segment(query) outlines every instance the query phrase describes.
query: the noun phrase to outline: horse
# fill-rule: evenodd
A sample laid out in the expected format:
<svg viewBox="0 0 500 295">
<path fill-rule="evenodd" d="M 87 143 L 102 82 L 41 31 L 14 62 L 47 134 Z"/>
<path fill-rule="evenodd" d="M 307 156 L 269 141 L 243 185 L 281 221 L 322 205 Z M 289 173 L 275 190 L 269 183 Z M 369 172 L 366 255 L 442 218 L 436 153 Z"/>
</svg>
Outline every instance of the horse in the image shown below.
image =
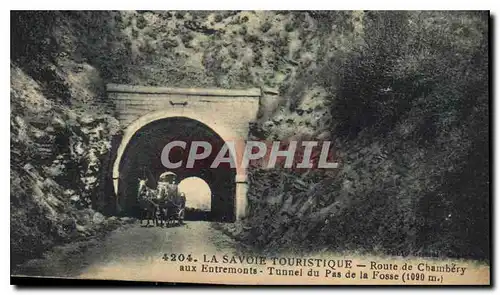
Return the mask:
<svg viewBox="0 0 500 295">
<path fill-rule="evenodd" d="M 139 185 L 137 197 L 138 204 L 141 209 L 141 213 L 140 220 L 142 226 L 143 220 L 147 220 L 146 228 L 148 227 L 151 219 L 153 221 L 153 225 L 158 225 L 158 219 L 157 215 L 159 210 L 159 206 L 154 202 L 154 198 L 156 194 L 156 190 L 149 188 L 146 184 L 146 180 L 139 179 Z"/>
</svg>

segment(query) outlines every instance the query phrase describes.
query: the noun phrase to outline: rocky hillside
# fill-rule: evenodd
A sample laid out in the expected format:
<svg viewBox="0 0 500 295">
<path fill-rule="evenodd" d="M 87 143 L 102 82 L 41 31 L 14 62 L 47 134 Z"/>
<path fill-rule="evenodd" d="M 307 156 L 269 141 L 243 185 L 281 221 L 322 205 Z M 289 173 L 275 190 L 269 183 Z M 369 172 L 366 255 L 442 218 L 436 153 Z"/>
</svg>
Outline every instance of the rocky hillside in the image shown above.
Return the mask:
<svg viewBox="0 0 500 295">
<path fill-rule="evenodd" d="M 87 63 L 63 56 L 56 56 L 58 52 L 49 50 L 45 47 L 35 48 L 41 43 L 45 44 L 48 39 L 39 39 L 49 32 L 37 32 L 30 41 L 18 36 L 13 36 L 12 48 L 22 49 L 13 52 L 11 63 L 11 252 L 13 266 L 28 259 L 37 257 L 46 250 L 60 243 L 81 240 L 117 227 L 123 222 L 116 218 L 107 218 L 102 213 L 95 211 L 97 192 L 103 189 L 101 170 L 111 146 L 111 137 L 118 132 L 118 121 L 107 114 L 101 103 L 103 82 L 97 69 Z M 13 18 L 22 16 L 14 14 Z"/>
<path fill-rule="evenodd" d="M 332 172 L 251 171 L 250 217 L 241 223 L 225 228 L 228 232 L 261 249 L 295 248 L 374 251 L 395 254 L 466 256 L 485 258 L 489 256 L 489 241 L 475 242 L 489 235 L 488 202 L 488 16 L 482 13 L 405 12 L 280 12 L 221 11 L 213 12 L 102 11 L 98 12 L 28 12 L 12 14 L 12 174 L 11 179 L 13 239 L 19 249 L 41 237 L 67 238 L 60 220 L 66 218 L 78 229 L 87 224 L 78 214 L 94 215 L 88 206 L 101 184 L 96 179 L 116 126 L 115 120 L 107 114 L 103 92 L 103 85 L 110 82 L 147 85 L 232 88 L 261 87 L 278 94 L 262 105 L 258 120 L 253 126 L 251 137 L 270 140 L 295 139 L 334 140 L 341 168 Z M 19 206 L 23 199 L 29 206 Z"/>
<path fill-rule="evenodd" d="M 467 257 L 485 259 L 489 258 L 489 219 L 488 46 L 487 15 L 479 13 L 434 13 L 430 12 L 386 13 L 364 13 L 362 44 L 358 47 L 354 44 L 351 52 L 331 58 L 313 80 L 324 89 L 332 121 L 327 128 L 319 127 L 318 131 L 329 132 L 330 139 L 335 140 L 341 167 L 334 177 L 319 172 L 302 175 L 285 175 L 271 171 L 254 171 L 250 195 L 252 199 L 252 217 L 240 227 L 232 228 L 233 234 L 261 249 L 272 251 L 286 249 L 300 251 L 307 250 L 362 251 L 382 254 Z M 262 179 L 272 179 L 271 184 Z"/>
<path fill-rule="evenodd" d="M 67 105 L 48 99 L 43 93 L 43 87 L 13 63 L 11 69 L 11 243 L 13 254 L 13 261 L 20 261 L 38 254 L 59 241 L 69 241 L 93 235 L 104 226 L 108 225 L 105 217 L 100 213 L 94 211 L 92 205 L 98 190 L 102 188 L 100 169 L 103 160 L 110 148 L 110 135 L 117 130 L 117 123 L 114 118 L 104 115 L 76 110 Z M 70 86 L 72 91 L 79 90 Z"/>
</svg>

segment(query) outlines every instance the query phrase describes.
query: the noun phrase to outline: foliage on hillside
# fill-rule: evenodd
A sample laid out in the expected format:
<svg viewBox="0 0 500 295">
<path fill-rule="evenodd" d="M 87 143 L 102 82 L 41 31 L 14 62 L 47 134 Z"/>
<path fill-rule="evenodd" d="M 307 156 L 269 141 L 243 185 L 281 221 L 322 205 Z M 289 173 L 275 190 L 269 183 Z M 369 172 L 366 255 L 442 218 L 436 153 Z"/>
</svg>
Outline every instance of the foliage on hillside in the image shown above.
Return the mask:
<svg viewBox="0 0 500 295">
<path fill-rule="evenodd" d="M 267 185 L 255 181 L 250 190 L 255 209 L 243 227 L 234 229 L 239 235 L 262 232 L 261 238 L 253 239 L 248 234 L 247 241 L 261 248 L 276 250 L 277 247 L 311 249 L 326 247 L 335 250 L 363 250 L 391 254 L 471 257 L 485 259 L 489 257 L 489 221 L 488 40 L 487 16 L 481 13 L 395 12 L 378 13 L 370 12 L 363 17 L 364 42 L 345 56 L 335 56 L 312 79 L 324 87 L 328 95 L 333 121 L 329 130 L 334 140 L 342 166 L 333 180 L 311 181 L 308 175 L 296 175 L 283 185 L 269 189 Z M 272 171 L 256 172 L 257 177 L 274 179 L 279 175 Z M 294 184 L 298 182 L 309 183 L 303 192 L 296 192 Z M 331 182 L 326 189 L 321 185 L 323 181 Z"/>
</svg>

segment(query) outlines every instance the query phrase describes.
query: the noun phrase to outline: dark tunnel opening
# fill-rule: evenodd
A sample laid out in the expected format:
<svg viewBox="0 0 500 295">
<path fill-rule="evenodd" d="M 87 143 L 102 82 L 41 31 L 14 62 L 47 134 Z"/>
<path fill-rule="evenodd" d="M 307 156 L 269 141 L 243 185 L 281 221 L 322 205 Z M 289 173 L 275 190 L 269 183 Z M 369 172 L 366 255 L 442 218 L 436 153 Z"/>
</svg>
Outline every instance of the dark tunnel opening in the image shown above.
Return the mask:
<svg viewBox="0 0 500 295">
<path fill-rule="evenodd" d="M 156 189 L 159 177 L 163 172 L 170 171 L 176 173 L 178 183 L 189 177 L 198 177 L 204 180 L 210 188 L 211 194 L 211 210 L 205 214 L 186 214 L 186 220 L 202 219 L 223 222 L 233 222 L 235 218 L 235 183 L 236 169 L 230 167 L 228 163 L 223 163 L 216 168 L 210 168 L 213 161 L 225 142 L 217 133 L 201 122 L 186 117 L 173 117 L 155 121 L 144 126 L 135 133 L 126 148 L 120 163 L 120 175 L 118 189 L 118 203 L 121 215 L 139 217 L 140 211 L 137 200 L 138 178 L 147 179 L 147 185 L 151 188 Z M 196 160 L 193 168 L 186 168 L 186 163 L 189 153 L 190 146 L 193 141 L 208 141 L 212 147 L 212 152 L 206 159 Z M 185 149 L 178 147 L 171 150 L 169 160 L 174 163 L 182 160 L 182 165 L 175 169 L 168 169 L 162 164 L 161 157 L 165 145 L 172 141 L 184 141 L 187 145 Z M 185 195 L 188 200 L 189 195 Z"/>
</svg>

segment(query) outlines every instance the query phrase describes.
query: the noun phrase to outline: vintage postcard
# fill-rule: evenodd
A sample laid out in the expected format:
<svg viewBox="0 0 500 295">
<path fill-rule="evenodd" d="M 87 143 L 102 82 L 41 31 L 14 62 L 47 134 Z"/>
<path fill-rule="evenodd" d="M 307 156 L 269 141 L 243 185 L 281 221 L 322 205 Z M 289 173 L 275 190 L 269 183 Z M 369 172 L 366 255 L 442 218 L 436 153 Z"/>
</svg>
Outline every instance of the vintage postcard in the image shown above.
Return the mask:
<svg viewBox="0 0 500 295">
<path fill-rule="evenodd" d="M 11 11 L 10 106 L 10 216 L 11 282 L 28 277 L 122 281 L 254 285 L 490 285 L 490 174 L 489 11 Z"/>
</svg>

